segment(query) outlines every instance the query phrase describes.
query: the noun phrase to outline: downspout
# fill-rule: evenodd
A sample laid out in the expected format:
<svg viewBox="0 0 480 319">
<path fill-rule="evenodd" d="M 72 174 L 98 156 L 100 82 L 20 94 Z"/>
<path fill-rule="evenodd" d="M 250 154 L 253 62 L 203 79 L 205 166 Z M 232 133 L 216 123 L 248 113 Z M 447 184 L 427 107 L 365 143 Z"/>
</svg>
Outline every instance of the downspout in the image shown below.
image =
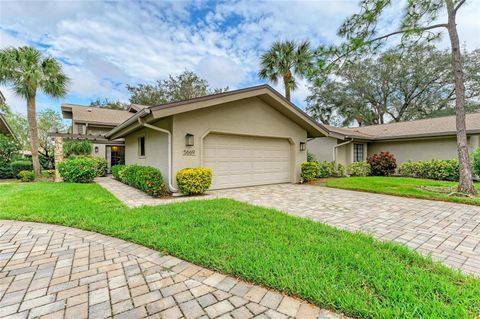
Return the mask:
<svg viewBox="0 0 480 319">
<path fill-rule="evenodd" d="M 170 131 L 148 124 L 143 122 L 141 118 L 139 116 L 138 120 L 139 124 L 144 127 L 148 128 L 164 133 L 166 133 L 168 137 L 168 174 L 168 185 L 171 192 L 174 193 L 178 192 L 178 188 L 177 190 L 172 184 L 172 177 L 173 173 L 172 168 L 172 135 Z"/>
<path fill-rule="evenodd" d="M 353 139 L 350 140 L 345 142 L 344 142 L 340 144 L 335 145 L 333 151 L 333 161 L 336 162 L 337 154 L 337 148 L 341 146 L 347 145 L 353 142 Z"/>
</svg>

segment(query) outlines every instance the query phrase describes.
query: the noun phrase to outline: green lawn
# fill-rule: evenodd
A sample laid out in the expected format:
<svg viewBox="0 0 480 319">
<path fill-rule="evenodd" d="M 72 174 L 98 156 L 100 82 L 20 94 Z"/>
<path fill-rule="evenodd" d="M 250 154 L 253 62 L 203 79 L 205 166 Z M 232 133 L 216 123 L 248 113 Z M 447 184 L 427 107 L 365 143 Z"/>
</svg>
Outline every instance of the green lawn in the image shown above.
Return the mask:
<svg viewBox="0 0 480 319">
<path fill-rule="evenodd" d="M 258 207 L 225 199 L 193 201 L 160 206 L 129 209 L 98 185 L 44 183 L 0 184 L 0 219 L 14 219 L 59 224 L 95 231 L 141 244 L 209 268 L 236 276 L 298 296 L 318 305 L 361 318 L 478 318 L 480 306 L 480 280 L 449 269 L 397 244 L 380 242 L 366 235 L 339 230 L 310 220 L 294 217 L 275 210 Z"/>
<path fill-rule="evenodd" d="M 396 177 L 351 177 L 349 178 L 336 178 L 328 179 L 320 183 L 321 184 L 329 187 L 363 191 L 401 196 L 445 201 L 462 203 L 476 205 L 480 205 L 480 196 L 472 197 L 467 197 L 455 195 L 449 195 L 448 191 L 455 191 L 456 182 L 439 181 L 423 179 Z M 480 183 L 476 183 L 476 187 L 480 192 Z M 422 188 L 423 187 L 428 187 L 428 189 Z"/>
</svg>

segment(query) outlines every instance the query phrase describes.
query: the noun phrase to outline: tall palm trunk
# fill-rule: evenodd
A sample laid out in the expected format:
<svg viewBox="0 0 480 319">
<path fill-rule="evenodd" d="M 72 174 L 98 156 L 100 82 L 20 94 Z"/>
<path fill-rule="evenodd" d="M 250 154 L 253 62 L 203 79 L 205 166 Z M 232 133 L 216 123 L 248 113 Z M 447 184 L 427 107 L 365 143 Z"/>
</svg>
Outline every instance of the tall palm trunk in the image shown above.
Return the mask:
<svg viewBox="0 0 480 319">
<path fill-rule="evenodd" d="M 290 83 L 291 81 L 292 75 L 290 71 L 283 73 L 284 88 L 285 90 L 285 96 L 288 101 L 291 101 L 290 91 L 291 91 Z"/>
<path fill-rule="evenodd" d="M 448 22 L 447 28 L 451 44 L 452 54 L 452 66 L 454 74 L 455 84 L 455 91 L 456 99 L 455 103 L 456 111 L 457 146 L 460 168 L 460 176 L 459 180 L 458 191 L 471 194 L 475 194 L 476 192 L 473 184 L 472 171 L 468 152 L 465 115 L 465 97 L 464 74 L 461 62 L 461 54 L 458 34 L 456 27 L 456 14 L 453 3 L 452 1 L 447 0 Z"/>
<path fill-rule="evenodd" d="M 39 141 L 38 140 L 38 135 L 36 114 L 36 110 L 35 95 L 27 97 L 27 115 L 29 126 L 29 133 L 31 149 L 33 167 L 36 178 L 39 178 L 41 173 L 40 170 L 40 166 L 38 150 Z"/>
</svg>

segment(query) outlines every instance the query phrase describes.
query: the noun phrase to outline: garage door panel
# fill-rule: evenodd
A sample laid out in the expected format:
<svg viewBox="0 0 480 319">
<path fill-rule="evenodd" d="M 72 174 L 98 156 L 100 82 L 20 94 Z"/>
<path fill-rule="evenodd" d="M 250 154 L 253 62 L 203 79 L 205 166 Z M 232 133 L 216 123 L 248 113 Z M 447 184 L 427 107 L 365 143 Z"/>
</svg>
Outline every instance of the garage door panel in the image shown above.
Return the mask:
<svg viewBox="0 0 480 319">
<path fill-rule="evenodd" d="M 291 175 L 290 174 L 291 167 L 290 162 L 290 145 L 288 141 L 284 139 L 230 135 L 212 134 L 206 137 L 204 141 L 204 155 L 203 153 L 204 166 L 213 169 L 213 174 L 212 189 L 280 183 L 290 182 Z"/>
</svg>

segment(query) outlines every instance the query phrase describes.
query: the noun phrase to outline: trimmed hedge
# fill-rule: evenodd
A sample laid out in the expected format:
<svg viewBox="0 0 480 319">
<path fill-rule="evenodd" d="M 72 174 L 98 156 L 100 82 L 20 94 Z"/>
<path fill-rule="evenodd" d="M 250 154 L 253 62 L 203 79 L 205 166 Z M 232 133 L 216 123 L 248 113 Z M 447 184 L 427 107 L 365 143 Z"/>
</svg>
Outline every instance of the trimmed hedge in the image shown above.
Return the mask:
<svg viewBox="0 0 480 319">
<path fill-rule="evenodd" d="M 437 160 L 433 160 L 413 162 L 409 161 L 402 163 L 399 167 L 399 174 L 403 176 L 430 179 L 438 180 L 455 181 L 459 181 L 459 164 L 458 160 Z"/>
<path fill-rule="evenodd" d="M 318 167 L 317 178 L 336 177 L 341 177 L 345 176 L 345 168 L 342 164 L 333 162 L 324 161 L 319 163 L 318 162 Z"/>
<path fill-rule="evenodd" d="M 189 195 L 193 195 L 200 194 L 204 193 L 211 185 L 212 181 L 212 170 L 208 168 L 185 168 L 177 172 L 176 177 L 178 187 L 181 193 Z"/>
<path fill-rule="evenodd" d="M 82 183 L 91 183 L 97 175 L 96 167 L 95 163 L 91 158 L 85 157 L 75 157 L 73 158 L 69 158 L 58 164 L 58 169 L 60 174 L 65 182 Z"/>
<path fill-rule="evenodd" d="M 18 178 L 23 182 L 33 182 L 35 179 L 35 173 L 32 171 L 27 170 L 23 170 L 18 173 L 17 178 Z"/>
<path fill-rule="evenodd" d="M 480 148 L 478 148 L 472 155 L 472 168 L 475 174 L 480 177 Z"/>
<path fill-rule="evenodd" d="M 308 182 L 313 180 L 316 178 L 318 171 L 318 167 L 319 167 L 317 162 L 303 162 L 301 166 L 301 177 L 303 182 Z"/>
<path fill-rule="evenodd" d="M 371 175 L 376 176 L 388 176 L 394 173 L 397 166 L 396 160 L 393 154 L 386 152 L 381 152 L 378 154 L 374 154 L 367 157 L 367 161 L 371 168 Z"/>
<path fill-rule="evenodd" d="M 20 172 L 23 171 L 29 171 L 33 169 L 33 166 L 31 161 L 27 160 L 18 160 L 17 161 L 13 161 L 10 165 L 12 173 L 13 176 L 17 177 Z"/>
<path fill-rule="evenodd" d="M 124 165 L 115 165 L 111 167 L 111 171 L 114 178 L 120 181 L 122 181 L 121 177 L 121 173 L 122 173 L 126 166 Z"/>
<path fill-rule="evenodd" d="M 359 162 L 354 162 L 346 166 L 346 171 L 349 176 L 366 176 L 370 174 L 371 169 L 370 164 L 364 161 L 357 161 Z"/>
<path fill-rule="evenodd" d="M 152 196 L 157 197 L 167 194 L 168 191 L 166 186 L 163 181 L 162 173 L 157 169 L 149 166 L 131 165 L 127 165 L 122 168 L 118 169 L 118 173 L 121 175 L 120 180 L 124 183 L 141 190 L 148 194 Z"/>
<path fill-rule="evenodd" d="M 11 169 L 10 161 L 0 160 L 0 179 L 7 179 L 12 178 L 14 177 L 13 173 Z"/>
</svg>

